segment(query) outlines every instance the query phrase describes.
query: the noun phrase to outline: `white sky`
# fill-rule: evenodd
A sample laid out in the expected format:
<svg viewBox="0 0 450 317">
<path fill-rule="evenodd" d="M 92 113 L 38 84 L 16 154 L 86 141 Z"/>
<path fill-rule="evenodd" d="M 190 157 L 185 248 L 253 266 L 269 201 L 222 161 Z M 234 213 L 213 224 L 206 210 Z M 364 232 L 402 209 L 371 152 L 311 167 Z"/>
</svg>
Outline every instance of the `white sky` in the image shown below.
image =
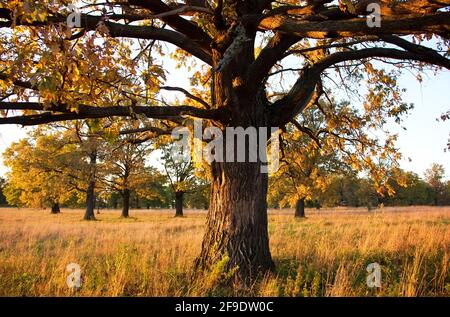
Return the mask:
<svg viewBox="0 0 450 317">
<path fill-rule="evenodd" d="M 450 110 L 450 72 L 446 71 L 440 73 L 435 77 L 431 75 L 420 84 L 412 75 L 404 75 L 399 82 L 408 90 L 404 95 L 404 100 L 415 104 L 415 108 L 411 111 L 411 115 L 406 119 L 403 125 L 407 128 L 407 132 L 397 128 L 392 131 L 399 133 L 399 138 L 397 144 L 405 158 L 401 165 L 404 169 L 416 172 L 420 175 L 435 162 L 443 165 L 446 170 L 447 176 L 450 176 L 450 152 L 444 152 L 450 135 L 450 122 L 439 122 L 436 120 L 441 114 Z M 412 161 L 408 163 L 408 156 Z"/>
</svg>

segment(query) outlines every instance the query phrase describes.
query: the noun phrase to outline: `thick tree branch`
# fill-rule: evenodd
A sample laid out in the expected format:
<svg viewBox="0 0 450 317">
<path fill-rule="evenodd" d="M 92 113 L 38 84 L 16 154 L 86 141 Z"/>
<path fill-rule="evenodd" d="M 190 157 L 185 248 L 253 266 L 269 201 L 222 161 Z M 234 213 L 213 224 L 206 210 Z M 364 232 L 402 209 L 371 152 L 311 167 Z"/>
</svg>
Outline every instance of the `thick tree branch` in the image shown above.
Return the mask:
<svg viewBox="0 0 450 317">
<path fill-rule="evenodd" d="M 425 15 L 386 16 L 382 18 L 381 27 L 369 27 L 366 18 L 356 18 L 345 20 L 308 21 L 296 19 L 288 16 L 278 16 L 266 18 L 261 21 L 259 27 L 264 30 L 274 30 L 302 37 L 314 38 L 319 39 L 325 38 L 348 37 L 372 35 L 393 34 L 401 35 L 414 34 L 434 33 L 439 34 L 450 34 L 450 12 L 438 12 Z"/>
<path fill-rule="evenodd" d="M 368 36 L 363 38 L 352 41 L 335 43 L 331 44 L 323 45 L 318 45 L 301 49 L 290 50 L 286 52 L 283 56 L 283 58 L 287 57 L 294 54 L 301 54 L 324 49 L 339 48 L 346 47 L 367 42 L 372 42 L 381 40 L 379 37 L 375 36 Z"/>
<path fill-rule="evenodd" d="M 160 19 L 163 21 L 175 30 L 185 35 L 196 42 L 205 50 L 209 50 L 212 42 L 211 38 L 198 26 L 193 22 L 187 20 L 177 15 L 170 15 L 168 16 L 164 16 Z M 131 5 L 135 5 L 143 8 L 148 9 L 154 13 L 152 14 L 161 14 L 173 11 L 173 9 L 162 1 L 156 0 L 149 1 L 141 0 L 132 0 L 128 1 Z"/>
<path fill-rule="evenodd" d="M 150 126 L 146 126 L 142 128 L 130 129 L 120 131 L 121 136 L 122 135 L 125 135 L 141 133 L 147 132 L 156 133 L 160 135 L 169 135 L 173 132 L 170 130 L 166 130 L 156 127 Z"/>
<path fill-rule="evenodd" d="M 146 39 L 164 41 L 172 44 L 182 49 L 205 62 L 209 65 L 212 65 L 212 61 L 210 49 L 205 49 L 201 47 L 194 41 L 190 38 L 180 33 L 175 31 L 145 26 L 138 26 L 124 25 L 116 23 L 107 22 L 106 25 L 110 31 L 110 35 L 114 37 L 124 37 L 140 39 Z"/>
<path fill-rule="evenodd" d="M 122 37 L 140 39 L 156 40 L 170 43 L 182 49 L 212 66 L 211 50 L 209 46 L 200 46 L 196 41 L 180 32 L 148 26 L 141 26 L 129 25 L 108 21 L 103 21 L 103 17 L 99 16 L 83 15 L 82 14 L 80 27 L 86 30 L 95 30 L 101 21 L 108 28 L 110 37 Z M 61 15 L 50 16 L 44 21 L 36 21 L 32 22 L 22 21 L 15 21 L 15 26 L 40 26 L 67 22 L 67 16 Z M 12 27 L 14 24 L 10 17 L 8 21 L 0 21 L 0 27 Z"/>
<path fill-rule="evenodd" d="M 423 52 L 413 52 L 387 48 L 370 48 L 358 50 L 334 53 L 324 58 L 319 62 L 308 68 L 304 69 L 300 77 L 286 96 L 273 104 L 272 108 L 274 124 L 283 125 L 287 123 L 299 113 L 305 109 L 313 96 L 316 85 L 319 83 L 322 72 L 329 67 L 339 63 L 352 60 L 356 60 L 374 57 L 390 58 L 393 59 L 418 61 L 443 67 L 450 70 L 450 60 L 440 55 L 436 56 L 427 51 Z"/>
<path fill-rule="evenodd" d="M 381 35 L 380 38 L 384 41 L 395 45 L 408 51 L 412 53 L 429 56 L 432 60 L 433 59 L 441 61 L 443 65 L 448 65 L 449 60 L 434 50 L 425 46 L 412 43 L 404 39 L 397 36 L 391 35 Z M 449 66 L 443 66 L 447 68 Z"/>
<path fill-rule="evenodd" d="M 65 105 L 60 105 L 48 107 L 41 103 L 25 102 L 0 102 L 0 110 L 23 110 L 46 111 L 46 112 L 38 114 L 0 118 L 0 124 L 10 124 L 33 125 L 44 124 L 54 122 L 82 119 L 116 117 L 134 117 L 137 115 L 144 115 L 149 118 L 164 119 L 180 118 L 184 116 L 191 116 L 205 119 L 220 120 L 222 116 L 222 110 L 216 109 L 206 110 L 188 106 L 161 107 L 153 106 L 133 106 L 127 107 L 123 106 L 99 107 L 83 105 L 79 105 L 77 111 L 75 112 Z"/>
<path fill-rule="evenodd" d="M 190 15 L 197 12 L 200 13 L 204 13 L 209 15 L 213 15 L 215 13 L 214 12 L 207 8 L 203 7 L 186 5 L 173 9 L 173 10 L 154 15 L 148 18 L 155 19 L 161 19 L 177 15 Z"/>
<path fill-rule="evenodd" d="M 281 59 L 286 51 L 293 45 L 301 39 L 297 38 L 299 37 L 284 35 L 278 32 L 270 39 L 268 44 L 264 48 L 261 52 L 258 57 L 249 68 L 247 78 L 247 82 L 252 84 L 251 85 L 255 88 L 261 85 L 262 82 L 276 62 Z"/>
</svg>

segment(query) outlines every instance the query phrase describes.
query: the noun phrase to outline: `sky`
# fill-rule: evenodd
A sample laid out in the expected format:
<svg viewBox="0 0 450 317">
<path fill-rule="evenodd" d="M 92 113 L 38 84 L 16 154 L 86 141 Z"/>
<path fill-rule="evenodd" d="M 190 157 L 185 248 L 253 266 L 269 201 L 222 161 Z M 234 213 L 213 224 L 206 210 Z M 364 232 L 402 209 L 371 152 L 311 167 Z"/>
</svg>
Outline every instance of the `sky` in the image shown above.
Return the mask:
<svg viewBox="0 0 450 317">
<path fill-rule="evenodd" d="M 405 101 L 414 103 L 415 107 L 405 121 L 403 125 L 407 128 L 406 132 L 398 128 L 393 128 L 392 131 L 398 133 L 399 137 L 397 144 L 404 157 L 401 163 L 402 168 L 415 172 L 422 176 L 424 172 L 433 163 L 437 163 L 443 165 L 446 170 L 447 177 L 450 177 L 450 152 L 445 152 L 446 146 L 450 137 L 450 122 L 438 122 L 437 119 L 444 113 L 450 110 L 450 72 L 444 71 L 435 76 L 427 72 L 428 77 L 421 84 L 416 80 L 413 75 L 404 75 L 399 82 L 408 90 L 404 95 Z"/>
</svg>

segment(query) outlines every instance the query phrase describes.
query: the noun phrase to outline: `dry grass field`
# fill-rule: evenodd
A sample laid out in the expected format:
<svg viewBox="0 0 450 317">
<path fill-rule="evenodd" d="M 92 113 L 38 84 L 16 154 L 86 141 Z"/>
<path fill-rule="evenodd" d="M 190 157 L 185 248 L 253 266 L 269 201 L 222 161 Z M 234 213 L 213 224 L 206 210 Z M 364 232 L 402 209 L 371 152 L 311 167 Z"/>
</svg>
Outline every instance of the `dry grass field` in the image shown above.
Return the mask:
<svg viewBox="0 0 450 317">
<path fill-rule="evenodd" d="M 188 211 L 185 218 L 173 218 L 173 211 L 131 211 L 131 219 L 119 219 L 119 211 L 102 211 L 95 222 L 82 222 L 83 210 L 64 210 L 58 215 L 51 215 L 48 210 L 0 209 L 0 296 L 239 296 L 243 295 L 266 296 L 450 296 L 450 208 L 410 207 L 406 208 L 386 208 L 369 213 L 365 210 L 307 210 L 307 219 L 295 220 L 290 210 L 270 211 L 269 227 L 272 254 L 277 266 L 277 272 L 263 278 L 247 288 L 226 286 L 227 274 L 221 270 L 220 265 L 202 276 L 192 280 L 193 262 L 200 249 L 206 213 L 198 211 Z M 366 286 L 367 264 L 378 262 L 382 268 L 382 288 L 372 290 Z M 75 291 L 68 288 L 66 266 L 70 263 L 78 263 L 82 270 L 82 287 Z"/>
</svg>

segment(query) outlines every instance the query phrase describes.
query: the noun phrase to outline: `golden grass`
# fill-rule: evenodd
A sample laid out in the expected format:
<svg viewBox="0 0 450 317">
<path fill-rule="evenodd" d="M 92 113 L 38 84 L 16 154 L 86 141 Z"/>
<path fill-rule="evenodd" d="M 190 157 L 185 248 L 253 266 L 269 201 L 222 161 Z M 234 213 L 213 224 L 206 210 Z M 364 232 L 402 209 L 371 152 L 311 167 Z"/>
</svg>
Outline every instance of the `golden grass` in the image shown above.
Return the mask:
<svg viewBox="0 0 450 317">
<path fill-rule="evenodd" d="M 119 219 L 119 211 L 102 211 L 95 222 L 82 221 L 83 210 L 64 210 L 60 215 L 51 215 L 48 211 L 8 209 L 0 209 L 0 296 L 197 296 L 238 295 L 273 296 L 450 296 L 449 260 L 450 256 L 450 208 L 410 207 L 406 208 L 387 208 L 370 213 L 363 209 L 307 210 L 308 219 L 294 220 L 291 211 L 270 211 L 269 227 L 272 253 L 278 271 L 262 278 L 249 288 L 229 287 L 224 284 L 225 275 L 219 268 L 194 280 L 190 278 L 195 257 L 199 254 L 206 213 L 199 211 L 188 211 L 186 218 L 173 218 L 173 211 L 131 211 L 132 219 Z M 70 290 L 66 284 L 68 263 L 79 263 L 82 269 L 83 285 L 78 291 Z M 369 289 L 366 284 L 367 264 L 378 262 L 382 267 L 382 289 Z"/>
</svg>

